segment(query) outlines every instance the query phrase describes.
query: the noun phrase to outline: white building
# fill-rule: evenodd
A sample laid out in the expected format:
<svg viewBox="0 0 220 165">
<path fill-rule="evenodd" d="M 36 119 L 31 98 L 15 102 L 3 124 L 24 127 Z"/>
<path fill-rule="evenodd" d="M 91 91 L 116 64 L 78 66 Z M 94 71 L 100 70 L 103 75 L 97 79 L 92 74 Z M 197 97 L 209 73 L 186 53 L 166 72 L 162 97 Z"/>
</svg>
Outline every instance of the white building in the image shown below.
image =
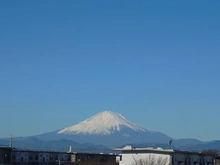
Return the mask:
<svg viewBox="0 0 220 165">
<path fill-rule="evenodd" d="M 125 146 L 124 148 L 116 149 L 114 150 L 118 151 L 122 152 L 120 156 L 115 161 L 119 161 L 119 165 L 143 165 L 147 164 L 156 165 L 214 165 L 214 161 L 215 157 L 210 155 L 206 155 L 196 152 L 182 151 L 170 149 L 166 149 L 158 148 L 157 149 L 151 148 L 134 148 L 131 146 Z"/>
</svg>

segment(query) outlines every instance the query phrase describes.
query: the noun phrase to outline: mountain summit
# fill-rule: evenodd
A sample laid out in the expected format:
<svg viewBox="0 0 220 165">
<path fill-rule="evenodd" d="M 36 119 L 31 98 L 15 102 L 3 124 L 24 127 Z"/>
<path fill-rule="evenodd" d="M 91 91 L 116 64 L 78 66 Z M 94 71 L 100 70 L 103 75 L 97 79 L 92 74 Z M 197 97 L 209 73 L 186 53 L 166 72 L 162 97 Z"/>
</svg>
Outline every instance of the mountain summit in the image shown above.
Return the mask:
<svg viewBox="0 0 220 165">
<path fill-rule="evenodd" d="M 128 120 L 120 114 L 116 112 L 110 111 L 103 111 L 77 124 L 66 128 L 59 131 L 58 134 L 84 134 L 97 135 L 99 134 L 104 135 L 108 135 L 112 134 L 117 131 L 118 132 L 120 132 L 121 129 L 125 127 L 129 128 L 137 132 L 146 132 L 147 130 L 143 128 L 142 128 Z"/>
<path fill-rule="evenodd" d="M 42 134 L 35 136 L 42 140 L 53 140 L 66 139 L 81 143 L 89 143 L 107 146 L 108 147 L 115 147 L 126 144 L 143 143 L 166 143 L 173 138 L 171 138 L 164 134 L 159 132 L 150 131 L 135 124 L 128 120 L 120 114 L 116 112 L 108 111 L 103 111 L 75 125 L 64 128 L 57 131 Z"/>
</svg>

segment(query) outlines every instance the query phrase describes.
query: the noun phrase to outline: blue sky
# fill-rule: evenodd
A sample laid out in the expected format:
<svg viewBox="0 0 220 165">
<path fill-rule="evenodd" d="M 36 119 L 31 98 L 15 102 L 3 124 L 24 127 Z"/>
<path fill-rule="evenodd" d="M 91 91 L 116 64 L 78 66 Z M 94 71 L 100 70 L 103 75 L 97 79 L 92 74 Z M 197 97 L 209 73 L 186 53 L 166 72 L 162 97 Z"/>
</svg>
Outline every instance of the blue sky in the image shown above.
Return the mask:
<svg viewBox="0 0 220 165">
<path fill-rule="evenodd" d="M 34 135 L 55 130 L 75 124 L 103 110 L 112 110 L 120 113 L 133 122 L 147 129 L 163 132 L 174 138 L 183 138 L 190 137 L 206 141 L 220 138 L 219 128 L 220 104 L 220 20 L 220 1 L 162 1 L 97 1 L 46 1 L 0 1 L 0 114 L 0 137 Z"/>
</svg>

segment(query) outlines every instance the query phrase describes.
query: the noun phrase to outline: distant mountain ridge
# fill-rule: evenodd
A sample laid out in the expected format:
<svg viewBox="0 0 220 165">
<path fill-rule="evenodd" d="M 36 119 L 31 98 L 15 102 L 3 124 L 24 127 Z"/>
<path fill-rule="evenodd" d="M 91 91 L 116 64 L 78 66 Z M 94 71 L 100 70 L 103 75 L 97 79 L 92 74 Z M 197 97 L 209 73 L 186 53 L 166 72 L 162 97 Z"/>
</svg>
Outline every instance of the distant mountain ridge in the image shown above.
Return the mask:
<svg viewBox="0 0 220 165">
<path fill-rule="evenodd" d="M 96 153 L 114 153 L 113 149 L 106 147 L 102 145 L 95 145 L 88 143 L 78 143 L 71 140 L 62 139 L 60 140 L 56 140 L 46 141 L 40 140 L 34 137 L 29 137 L 31 138 L 21 139 L 17 139 L 15 138 L 13 146 L 17 149 L 35 150 L 48 151 L 60 151 L 67 152 L 69 146 L 71 146 L 73 152 Z M 192 144 L 187 144 L 187 140 L 188 141 L 192 139 L 186 139 L 186 143 L 182 143 L 184 139 L 181 139 L 181 144 L 176 143 L 175 139 L 172 148 L 176 150 L 198 151 L 202 151 L 208 149 L 215 149 L 220 150 L 220 141 L 200 142 L 202 143 Z M 134 147 L 143 147 L 141 148 L 147 147 L 168 149 L 169 147 L 167 143 L 139 143 L 137 144 L 130 144 Z M 4 140 L 0 139 L 0 146 L 8 146 L 9 142 L 9 140 Z M 126 145 L 124 144 L 116 147 L 123 147 Z"/>
<path fill-rule="evenodd" d="M 21 137 L 15 138 L 15 146 L 26 148 L 43 148 L 50 149 L 54 148 L 65 149 L 70 145 L 76 149 L 82 148 L 89 151 L 88 148 L 95 148 L 103 150 L 103 148 L 108 149 L 108 148 L 113 149 L 113 148 L 127 144 L 131 144 L 144 147 L 146 146 L 151 147 L 157 147 L 168 148 L 168 141 L 173 140 L 173 148 L 184 150 L 191 150 L 214 149 L 220 149 L 220 141 L 203 142 L 196 139 L 174 139 L 162 133 L 148 130 L 137 125 L 128 120 L 120 114 L 116 112 L 108 111 L 103 111 L 77 124 L 65 128 L 31 137 Z M 4 139 L 0 139 L 0 143 L 7 146 L 10 142 Z"/>
<path fill-rule="evenodd" d="M 78 143 L 71 140 L 67 140 L 65 139 L 46 141 L 40 140 L 34 137 L 30 137 L 22 140 L 15 139 L 13 142 L 13 147 L 17 148 L 18 149 L 26 149 L 48 151 L 61 151 L 66 152 L 68 151 L 68 147 L 71 146 L 73 151 L 76 152 L 84 152 L 95 153 L 99 152 L 106 153 L 112 152 L 112 150 L 104 146 L 100 145 L 95 145 L 88 143 Z M 0 140 L 0 144 L 3 144 L 4 146 L 8 146 L 8 141 L 4 140 Z"/>
</svg>

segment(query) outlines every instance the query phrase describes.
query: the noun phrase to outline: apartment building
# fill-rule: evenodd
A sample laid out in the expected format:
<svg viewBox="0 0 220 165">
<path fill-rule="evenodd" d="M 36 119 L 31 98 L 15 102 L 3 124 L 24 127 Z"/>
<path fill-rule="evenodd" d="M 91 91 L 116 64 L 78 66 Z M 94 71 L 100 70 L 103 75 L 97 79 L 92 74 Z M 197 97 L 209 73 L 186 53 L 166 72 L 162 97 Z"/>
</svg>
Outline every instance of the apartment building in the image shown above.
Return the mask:
<svg viewBox="0 0 220 165">
<path fill-rule="evenodd" d="M 12 165 L 81 165 L 90 163 L 88 164 L 94 165 L 92 164 L 99 165 L 119 165 L 116 161 L 116 155 L 110 154 L 105 154 L 85 153 L 64 152 L 44 151 L 23 150 L 14 150 L 16 149 L 12 150 Z"/>
</svg>

